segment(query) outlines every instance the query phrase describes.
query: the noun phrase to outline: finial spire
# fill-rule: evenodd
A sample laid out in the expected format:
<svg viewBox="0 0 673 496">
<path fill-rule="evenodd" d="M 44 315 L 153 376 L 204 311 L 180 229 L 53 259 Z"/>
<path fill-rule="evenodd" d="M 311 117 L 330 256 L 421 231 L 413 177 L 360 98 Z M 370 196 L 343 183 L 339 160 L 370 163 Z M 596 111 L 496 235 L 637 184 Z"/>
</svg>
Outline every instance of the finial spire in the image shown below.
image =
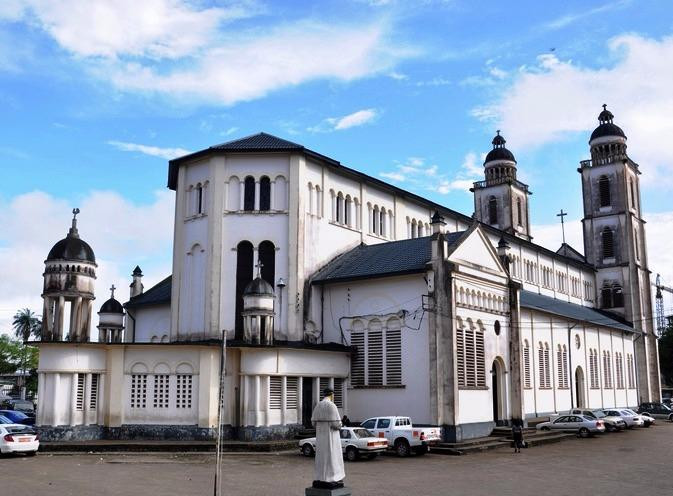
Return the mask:
<svg viewBox="0 0 673 496">
<path fill-rule="evenodd" d="M 113 284 L 110 288 L 111 292 L 111 298 L 114 299 L 114 292 L 117 288 Z"/>
<path fill-rule="evenodd" d="M 257 269 L 257 273 L 256 277 L 261 277 L 261 270 L 264 265 L 260 260 L 255 266 Z"/>
<path fill-rule="evenodd" d="M 79 237 L 77 227 L 77 221 L 76 216 L 80 213 L 80 209 L 75 207 L 72 211 L 73 215 L 72 223 L 68 235 L 72 237 Z"/>
<path fill-rule="evenodd" d="M 561 209 L 559 214 L 557 214 L 558 218 L 559 216 L 561 220 L 562 234 L 563 244 L 566 244 L 565 234 L 564 221 L 564 217 L 568 214 Z"/>
</svg>

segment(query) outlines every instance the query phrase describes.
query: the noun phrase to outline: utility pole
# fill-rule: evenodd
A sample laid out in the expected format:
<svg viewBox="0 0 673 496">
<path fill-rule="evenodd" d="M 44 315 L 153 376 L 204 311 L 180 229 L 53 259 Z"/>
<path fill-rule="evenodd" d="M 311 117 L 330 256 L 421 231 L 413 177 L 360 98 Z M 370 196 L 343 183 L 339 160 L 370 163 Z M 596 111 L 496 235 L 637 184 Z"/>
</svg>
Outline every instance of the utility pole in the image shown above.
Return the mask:
<svg viewBox="0 0 673 496">
<path fill-rule="evenodd" d="M 225 364 L 226 352 L 226 330 L 222 330 L 222 343 L 220 351 L 220 370 L 219 377 L 218 400 L 217 426 L 216 431 L 216 462 L 214 482 L 213 492 L 214 496 L 221 496 L 221 482 L 220 478 L 221 466 L 221 432 L 222 418 L 223 402 L 224 380 L 226 372 Z"/>
</svg>

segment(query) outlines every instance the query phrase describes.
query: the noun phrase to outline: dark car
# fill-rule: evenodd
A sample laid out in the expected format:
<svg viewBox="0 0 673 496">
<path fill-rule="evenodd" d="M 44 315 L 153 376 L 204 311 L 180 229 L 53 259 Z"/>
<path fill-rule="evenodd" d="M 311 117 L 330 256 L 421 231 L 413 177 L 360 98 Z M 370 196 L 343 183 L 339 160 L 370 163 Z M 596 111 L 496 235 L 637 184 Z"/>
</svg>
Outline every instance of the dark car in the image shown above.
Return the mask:
<svg viewBox="0 0 673 496">
<path fill-rule="evenodd" d="M 0 424 L 13 424 L 14 422 L 5 416 L 4 415 L 0 415 Z"/>
<path fill-rule="evenodd" d="M 7 410 L 20 411 L 30 416 L 34 416 L 35 410 L 34 405 L 31 401 L 27 400 L 17 399 L 6 399 L 0 403 L 0 407 Z"/>
<path fill-rule="evenodd" d="M 640 413 L 644 412 L 650 414 L 653 418 L 665 419 L 673 422 L 673 410 L 668 406 L 662 403 L 656 402 L 649 402 L 647 403 L 643 403 L 639 406 L 638 411 Z"/>
<path fill-rule="evenodd" d="M 35 425 L 35 417 L 31 417 L 20 411 L 10 410 L 0 410 L 0 415 L 1 415 L 11 420 L 13 423 L 27 425 Z"/>
</svg>

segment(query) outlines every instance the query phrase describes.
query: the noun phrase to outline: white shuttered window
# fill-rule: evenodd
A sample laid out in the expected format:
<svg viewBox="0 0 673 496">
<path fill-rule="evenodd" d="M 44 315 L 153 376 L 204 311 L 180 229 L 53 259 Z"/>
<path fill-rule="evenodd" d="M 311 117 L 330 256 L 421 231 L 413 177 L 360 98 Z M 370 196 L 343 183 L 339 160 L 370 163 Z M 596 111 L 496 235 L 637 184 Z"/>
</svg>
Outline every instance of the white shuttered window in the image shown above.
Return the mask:
<svg viewBox="0 0 673 496">
<path fill-rule="evenodd" d="M 370 321 L 368 329 L 355 328 L 351 332 L 351 344 L 357 350 L 351 362 L 351 385 L 355 387 L 360 386 L 395 386 L 402 385 L 402 338 L 400 322 L 395 318 L 391 318 L 384 327 L 377 319 Z"/>
</svg>

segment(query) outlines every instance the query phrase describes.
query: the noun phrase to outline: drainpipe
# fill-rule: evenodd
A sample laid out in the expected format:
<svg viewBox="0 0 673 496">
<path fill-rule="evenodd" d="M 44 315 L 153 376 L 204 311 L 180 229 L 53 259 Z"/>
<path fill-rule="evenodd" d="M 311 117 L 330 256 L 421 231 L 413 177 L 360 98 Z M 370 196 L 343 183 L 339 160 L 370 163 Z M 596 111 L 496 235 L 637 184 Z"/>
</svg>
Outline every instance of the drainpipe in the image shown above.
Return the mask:
<svg viewBox="0 0 673 496">
<path fill-rule="evenodd" d="M 569 375 L 572 368 L 572 356 L 571 335 L 571 331 L 576 327 L 577 323 L 575 323 L 571 326 L 568 326 L 568 361 Z M 573 387 L 575 381 L 572 380 L 573 384 L 570 388 L 571 410 L 575 408 L 574 401 Z M 573 377 L 576 381 L 575 375 L 573 371 Z"/>
<path fill-rule="evenodd" d="M 136 320 L 132 315 L 128 309 L 126 309 L 126 314 L 133 322 L 133 329 L 132 338 L 130 342 L 133 343 L 135 343 L 136 326 Z"/>
</svg>

